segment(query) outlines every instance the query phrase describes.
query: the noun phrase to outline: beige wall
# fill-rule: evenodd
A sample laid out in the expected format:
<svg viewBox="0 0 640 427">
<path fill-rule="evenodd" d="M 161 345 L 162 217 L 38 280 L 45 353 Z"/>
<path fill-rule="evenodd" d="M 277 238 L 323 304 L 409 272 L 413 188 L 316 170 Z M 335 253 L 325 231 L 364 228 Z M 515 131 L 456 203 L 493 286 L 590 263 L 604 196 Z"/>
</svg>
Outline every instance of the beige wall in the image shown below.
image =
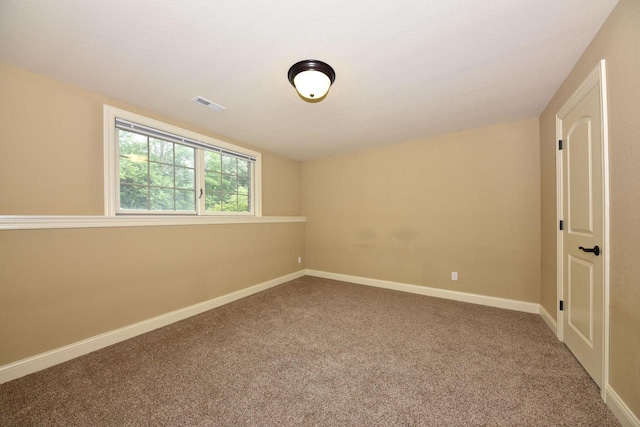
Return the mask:
<svg viewBox="0 0 640 427">
<path fill-rule="evenodd" d="M 606 59 L 609 117 L 610 207 L 611 247 L 603 250 L 610 250 L 611 263 L 610 280 L 610 384 L 636 415 L 640 416 L 640 204 L 640 0 L 621 0 L 540 117 L 541 195 L 542 244 L 541 275 L 541 300 L 546 310 L 555 316 L 556 292 L 556 260 L 555 137 L 555 115 L 564 103 L 602 58 Z"/>
<path fill-rule="evenodd" d="M 216 138 L 263 152 L 263 215 L 300 215 L 300 163 L 212 133 L 203 129 L 132 106 L 22 70 L 0 64 L 0 166 L 0 215 L 100 215 L 104 213 L 103 196 L 103 105 L 108 104 Z"/>
<path fill-rule="evenodd" d="M 297 256 L 304 256 L 304 223 L 273 223 L 261 224 L 0 231 L 0 365 L 8 363 L 244 288 L 297 271 L 305 266 L 297 263 Z M 235 143 L 197 128 L 68 85 L 0 64 L 0 215 L 103 215 L 103 104 L 109 104 Z M 263 215 L 300 215 L 300 163 L 263 151 Z"/>
<path fill-rule="evenodd" d="M 100 215 L 104 214 L 103 203 L 102 106 L 108 99 L 43 77 L 0 65 L 0 160 L 0 215 Z"/>
<path fill-rule="evenodd" d="M 263 153 L 262 160 L 264 172 L 263 173 L 263 215 L 267 216 L 269 215 L 296 216 L 301 214 L 301 163 L 287 158 L 269 153 Z"/>
<path fill-rule="evenodd" d="M 300 270 L 296 257 L 304 252 L 304 223 L 276 223 L 235 225 L 152 227 L 125 227 L 121 228 L 0 231 L 0 365 L 14 361 L 223 295 Z"/>
<path fill-rule="evenodd" d="M 302 163 L 303 214 L 307 216 L 306 233 L 307 268 L 330 272 L 373 278 L 532 302 L 539 302 L 539 139 L 537 118 L 360 152 L 349 155 L 306 162 Z M 451 271 L 459 271 L 459 282 L 450 281 Z"/>
</svg>

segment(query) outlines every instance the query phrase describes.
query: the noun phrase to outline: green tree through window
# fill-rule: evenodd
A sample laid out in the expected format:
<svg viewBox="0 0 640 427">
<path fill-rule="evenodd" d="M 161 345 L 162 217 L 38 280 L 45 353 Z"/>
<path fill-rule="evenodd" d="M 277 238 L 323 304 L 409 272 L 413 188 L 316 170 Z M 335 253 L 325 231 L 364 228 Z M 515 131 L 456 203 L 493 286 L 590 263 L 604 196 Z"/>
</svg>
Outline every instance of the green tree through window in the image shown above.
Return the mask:
<svg viewBox="0 0 640 427">
<path fill-rule="evenodd" d="M 117 137 L 119 152 L 119 187 L 120 191 L 119 208 L 122 213 L 159 212 L 196 213 L 200 209 L 207 213 L 252 213 L 252 181 L 253 161 L 225 150 L 214 147 L 210 149 L 200 146 L 195 147 L 177 142 L 177 137 L 164 139 L 152 136 L 153 132 L 124 129 L 120 126 L 117 130 Z M 203 188 L 199 188 L 198 182 L 204 182 Z"/>
<path fill-rule="evenodd" d="M 250 212 L 250 166 L 248 161 L 227 154 L 209 151 L 205 151 L 205 210 L 213 212 Z"/>
<path fill-rule="evenodd" d="M 120 189 L 120 208 L 124 210 L 175 211 L 196 212 L 195 152 L 194 148 L 120 129 L 119 133 Z"/>
</svg>

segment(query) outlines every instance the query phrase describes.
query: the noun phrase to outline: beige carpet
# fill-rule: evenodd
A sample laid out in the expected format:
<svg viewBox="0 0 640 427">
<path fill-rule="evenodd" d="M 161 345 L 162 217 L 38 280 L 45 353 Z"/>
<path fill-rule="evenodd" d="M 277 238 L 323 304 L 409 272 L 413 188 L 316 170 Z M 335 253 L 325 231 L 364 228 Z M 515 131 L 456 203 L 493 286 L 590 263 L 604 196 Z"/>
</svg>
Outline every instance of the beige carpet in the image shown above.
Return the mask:
<svg viewBox="0 0 640 427">
<path fill-rule="evenodd" d="M 62 426 L 187 425 L 191 426 L 374 425 L 481 425 L 598 426 L 619 425 L 601 400 L 598 388 L 563 344 L 559 343 L 539 316 L 315 278 L 305 277 L 281 286 L 26 377 L 0 385 L 0 426 Z"/>
</svg>

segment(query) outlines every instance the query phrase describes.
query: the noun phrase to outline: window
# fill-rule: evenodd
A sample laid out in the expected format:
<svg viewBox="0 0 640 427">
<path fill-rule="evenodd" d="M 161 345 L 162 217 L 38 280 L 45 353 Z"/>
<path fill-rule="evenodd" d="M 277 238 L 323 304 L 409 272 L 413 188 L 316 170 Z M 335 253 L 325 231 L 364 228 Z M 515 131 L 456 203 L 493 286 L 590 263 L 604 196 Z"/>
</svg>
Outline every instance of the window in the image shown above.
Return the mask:
<svg viewBox="0 0 640 427">
<path fill-rule="evenodd" d="M 249 212 L 251 203 L 250 191 L 251 183 L 251 162 L 245 159 L 223 153 L 209 151 L 205 151 L 205 210 L 216 212 Z"/>
<path fill-rule="evenodd" d="M 105 105 L 105 205 L 107 215 L 130 214 L 226 215 L 260 215 L 260 154 L 253 151 Z"/>
<path fill-rule="evenodd" d="M 167 211 L 196 212 L 195 148 L 152 137 L 142 134 L 126 130 L 118 129 L 119 159 L 119 211 Z"/>
</svg>

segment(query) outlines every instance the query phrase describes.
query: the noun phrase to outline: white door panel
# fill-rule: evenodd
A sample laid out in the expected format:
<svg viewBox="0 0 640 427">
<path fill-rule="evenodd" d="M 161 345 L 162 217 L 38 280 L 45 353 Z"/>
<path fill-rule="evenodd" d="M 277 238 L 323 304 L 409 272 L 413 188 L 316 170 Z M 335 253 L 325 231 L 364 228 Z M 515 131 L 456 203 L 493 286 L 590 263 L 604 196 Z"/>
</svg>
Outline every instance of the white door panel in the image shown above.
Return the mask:
<svg viewBox="0 0 640 427">
<path fill-rule="evenodd" d="M 593 318 L 592 314 L 593 306 L 593 264 L 587 261 L 569 255 L 568 272 L 568 302 L 567 306 L 568 324 L 575 334 L 577 334 L 587 346 L 593 348 Z"/>
<path fill-rule="evenodd" d="M 574 124 L 566 136 L 567 146 L 566 155 L 568 203 L 567 209 L 568 233 L 581 233 L 585 235 L 593 235 L 593 190 L 591 185 L 592 177 L 592 163 L 591 159 L 592 143 L 591 133 L 592 123 L 591 117 L 584 117 Z"/>
</svg>

